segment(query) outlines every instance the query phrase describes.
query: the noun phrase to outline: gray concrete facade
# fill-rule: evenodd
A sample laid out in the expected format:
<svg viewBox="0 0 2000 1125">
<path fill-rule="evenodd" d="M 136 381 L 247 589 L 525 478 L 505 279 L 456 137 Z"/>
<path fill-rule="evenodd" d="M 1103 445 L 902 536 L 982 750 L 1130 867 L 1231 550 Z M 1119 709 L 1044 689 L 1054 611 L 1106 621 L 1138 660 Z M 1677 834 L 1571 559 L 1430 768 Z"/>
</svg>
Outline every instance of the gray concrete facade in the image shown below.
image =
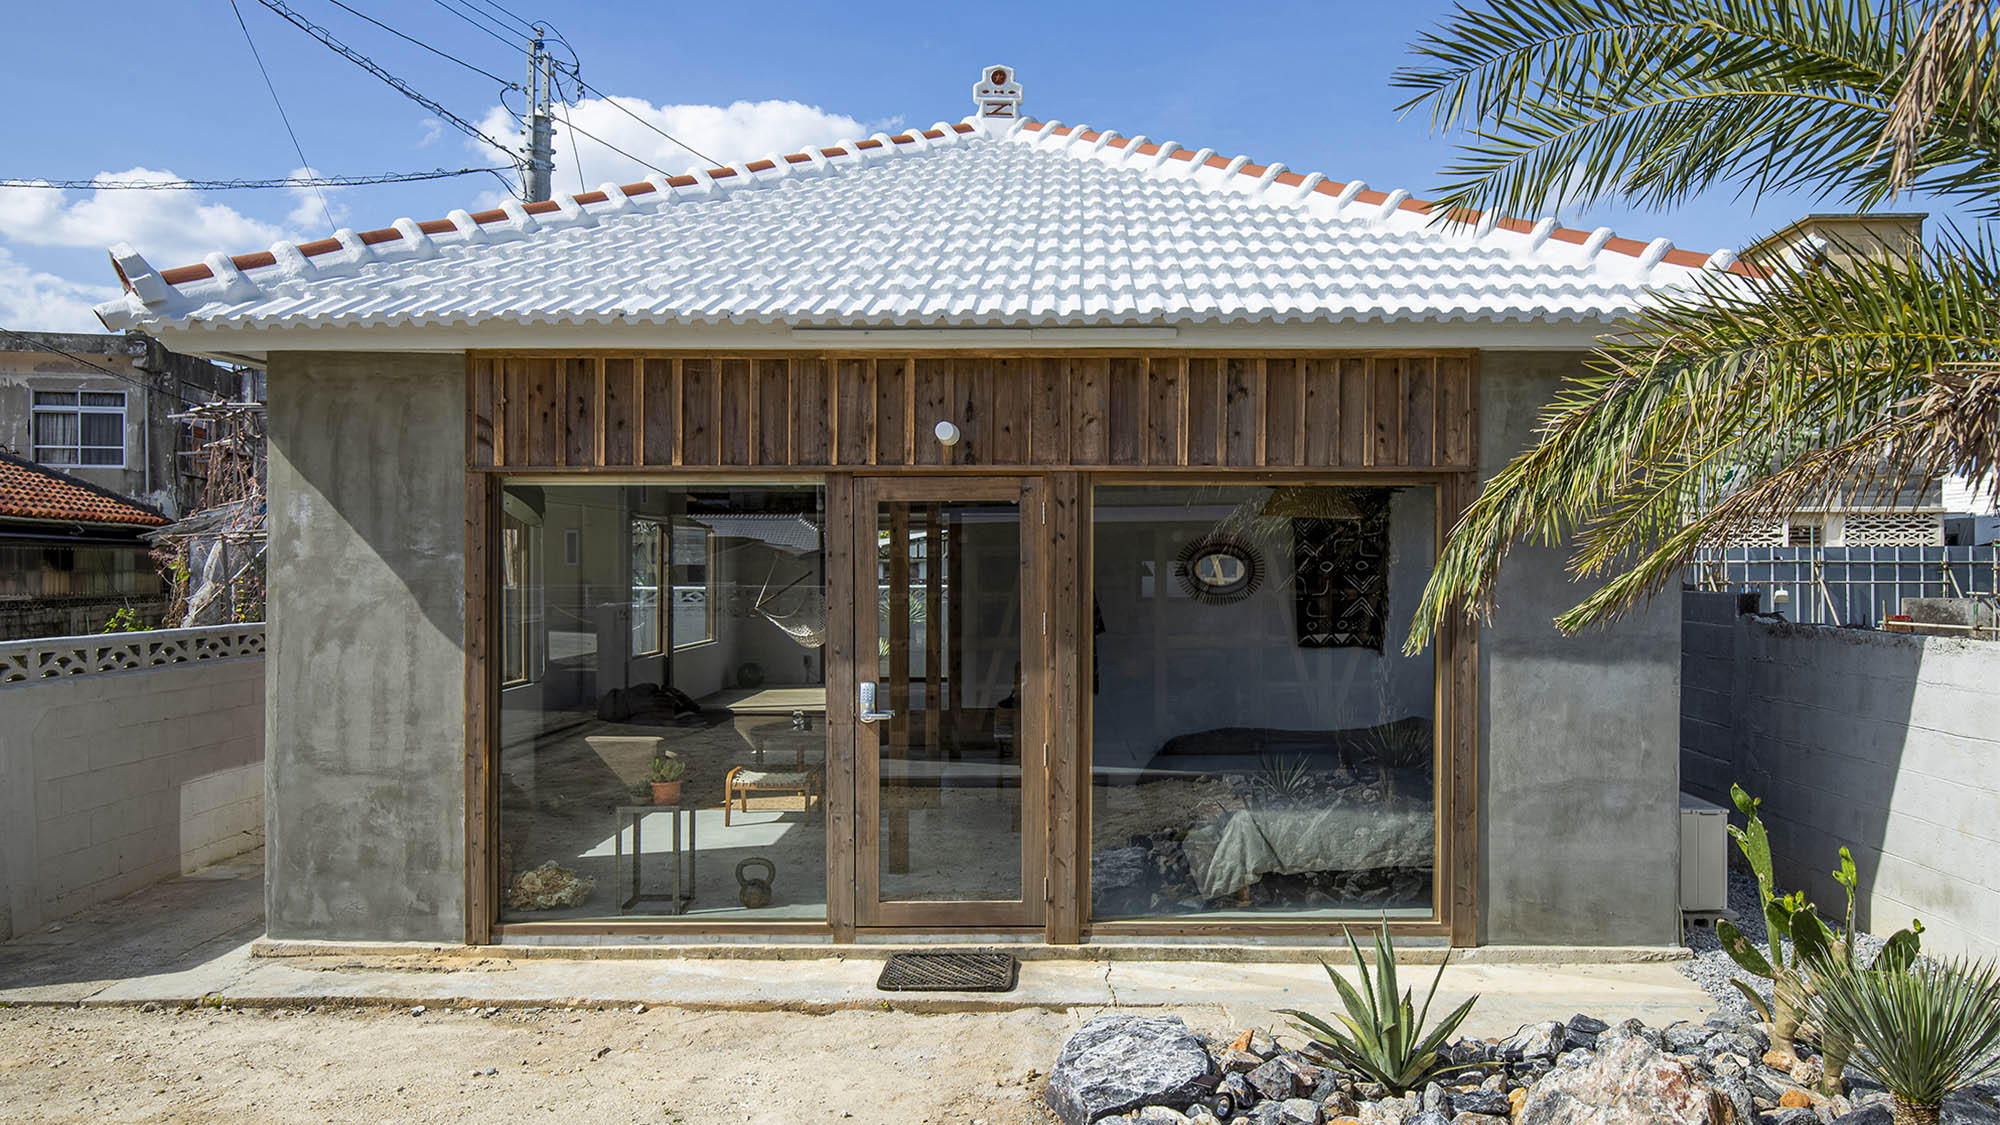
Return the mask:
<svg viewBox="0 0 2000 1125">
<path fill-rule="evenodd" d="M 1675 944 L 1680 940 L 1678 862 L 1679 593 L 1669 591 L 1608 626 L 1565 638 L 1551 620 L 1583 599 L 1590 590 L 1566 574 L 1567 548 L 1524 543 L 1515 546 L 1500 574 L 1495 615 L 1480 635 L 1480 943 Z M 1480 428 L 1481 476 L 1488 479 L 1531 442 L 1541 406 L 1553 397 L 1563 376 L 1581 373 L 1584 352 L 1488 352 L 1481 357 Z"/>
<path fill-rule="evenodd" d="M 84 909 L 257 847 L 263 836 L 264 657 L 245 656 L 26 680 L 0 686 L 0 939 L 10 938 Z"/>
<path fill-rule="evenodd" d="M 1851 848 L 1859 876 L 1857 911 L 1862 927 L 1885 933 L 1922 919 L 1928 951 L 2000 957 L 2000 880 L 1991 858 L 2000 847 L 1999 725 L 2000 643 L 1793 624 L 1738 614 L 1734 594 L 1688 594 L 1681 749 L 1687 790 L 1726 807 L 1732 780 L 1762 800 L 1777 876 L 1787 889 L 1803 889 L 1826 911 L 1838 911 L 1844 894 L 1831 877 L 1841 846 Z"/>
<path fill-rule="evenodd" d="M 459 356 L 286 352 L 271 361 L 269 920 L 273 938 L 460 941 L 464 933 L 463 606 L 464 378 Z M 1668 945 L 1678 943 L 1679 596 L 1665 595 L 1612 626 L 1569 639 L 1550 622 L 1587 592 L 1563 573 L 1564 551 L 1524 544 L 1508 559 L 1497 613 L 1481 640 L 1479 892 L 1481 944 Z M 1488 477 L 1531 440 L 1539 408 L 1582 363 L 1582 352 L 1499 352 L 1482 359 L 1481 470 Z"/>
<path fill-rule="evenodd" d="M 268 925 L 271 936 L 460 942 L 464 937 L 464 366 L 460 355 L 285 353 L 271 358 L 270 373 L 268 616 Z"/>
</svg>

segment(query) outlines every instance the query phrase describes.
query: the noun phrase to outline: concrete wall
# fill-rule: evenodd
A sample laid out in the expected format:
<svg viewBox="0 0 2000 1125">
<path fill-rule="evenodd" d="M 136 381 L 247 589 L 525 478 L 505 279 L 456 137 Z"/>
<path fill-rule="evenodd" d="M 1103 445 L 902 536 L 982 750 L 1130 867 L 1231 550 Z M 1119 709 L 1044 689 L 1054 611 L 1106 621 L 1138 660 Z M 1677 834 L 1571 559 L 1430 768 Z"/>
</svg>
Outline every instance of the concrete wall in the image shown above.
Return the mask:
<svg viewBox="0 0 2000 1125">
<path fill-rule="evenodd" d="M 1499 578 L 1497 612 L 1481 637 L 1480 941 L 1496 943 L 1677 944 L 1679 932 L 1676 732 L 1679 706 L 1679 596 L 1666 593 L 1610 626 L 1563 638 L 1551 619 L 1583 599 L 1588 588 L 1568 580 L 1565 549 L 1520 544 L 1508 557 Z M 1553 397 L 1562 376 L 1581 370 L 1582 353 L 1488 353 L 1481 358 L 1480 471 L 1488 478 L 1531 441 L 1539 407 Z"/>
<path fill-rule="evenodd" d="M 270 427 L 268 595 L 269 637 L 267 920 L 271 936 L 461 942 L 464 935 L 465 824 L 463 666 L 464 364 L 459 356 L 288 353 L 272 357 L 269 375 Z"/>
<path fill-rule="evenodd" d="M 2000 643 L 1788 624 L 1736 615 L 1733 594 L 1689 594 L 1682 748 L 1686 789 L 1728 807 L 1727 788 L 1733 779 L 1761 798 L 1779 879 L 1788 888 L 1804 889 L 1824 909 L 1837 910 L 1843 894 L 1831 877 L 1841 845 L 1852 849 L 1859 875 L 1858 914 L 1862 927 L 1886 933 L 1921 918 L 1928 950 L 2000 957 L 2000 795 Z"/>
<path fill-rule="evenodd" d="M 254 848 L 263 837 L 264 657 L 252 656 L 22 681 L 0 689 L 0 940 L 22 933 L 90 906 Z"/>
</svg>

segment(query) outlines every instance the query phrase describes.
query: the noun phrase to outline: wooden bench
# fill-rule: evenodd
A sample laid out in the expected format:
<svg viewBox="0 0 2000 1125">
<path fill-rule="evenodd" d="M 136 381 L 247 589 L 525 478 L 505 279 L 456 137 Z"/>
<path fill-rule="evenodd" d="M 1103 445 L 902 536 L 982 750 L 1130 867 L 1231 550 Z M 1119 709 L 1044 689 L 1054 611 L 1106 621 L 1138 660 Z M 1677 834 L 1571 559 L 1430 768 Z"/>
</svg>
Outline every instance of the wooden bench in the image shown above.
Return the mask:
<svg viewBox="0 0 2000 1125">
<path fill-rule="evenodd" d="M 823 802 L 821 769 L 814 765 L 802 769 L 776 770 L 752 766 L 737 766 L 731 768 L 725 777 L 725 827 L 731 824 L 732 809 L 741 801 L 740 811 L 748 813 L 747 800 L 752 793 L 761 792 L 798 793 L 804 801 L 805 823 L 812 824 L 814 802 Z"/>
</svg>

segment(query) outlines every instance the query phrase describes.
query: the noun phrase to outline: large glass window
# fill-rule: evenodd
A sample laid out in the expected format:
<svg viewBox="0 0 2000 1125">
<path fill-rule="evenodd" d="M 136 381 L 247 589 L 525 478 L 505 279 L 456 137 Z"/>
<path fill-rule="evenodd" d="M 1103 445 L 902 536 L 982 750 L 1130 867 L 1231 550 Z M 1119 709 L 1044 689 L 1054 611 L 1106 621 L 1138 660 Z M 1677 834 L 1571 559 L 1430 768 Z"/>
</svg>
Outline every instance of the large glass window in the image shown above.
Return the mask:
<svg viewBox="0 0 2000 1125">
<path fill-rule="evenodd" d="M 1174 917 L 1273 919 L 1350 914 L 1428 917 L 1433 911 L 1436 668 L 1429 652 L 1406 658 L 1400 649 L 1435 554 L 1435 496 L 1428 487 L 1217 486 L 1106 486 L 1094 490 L 1094 682 L 1091 808 L 1091 898 L 1095 919 Z"/>
<path fill-rule="evenodd" d="M 502 553 L 517 522 L 565 549 L 501 564 L 503 633 L 540 660 L 524 660 L 525 678 L 500 687 L 499 836 L 503 922 L 674 915 L 711 919 L 811 920 L 825 917 L 825 521 L 820 487 L 732 484 L 658 486 L 508 484 Z M 699 625 L 704 644 L 686 643 Z"/>
<path fill-rule="evenodd" d="M 124 466 L 124 417 L 126 398 L 124 392 L 69 391 L 56 392 L 35 391 L 32 408 L 32 457 L 44 465 L 118 467 Z"/>
</svg>

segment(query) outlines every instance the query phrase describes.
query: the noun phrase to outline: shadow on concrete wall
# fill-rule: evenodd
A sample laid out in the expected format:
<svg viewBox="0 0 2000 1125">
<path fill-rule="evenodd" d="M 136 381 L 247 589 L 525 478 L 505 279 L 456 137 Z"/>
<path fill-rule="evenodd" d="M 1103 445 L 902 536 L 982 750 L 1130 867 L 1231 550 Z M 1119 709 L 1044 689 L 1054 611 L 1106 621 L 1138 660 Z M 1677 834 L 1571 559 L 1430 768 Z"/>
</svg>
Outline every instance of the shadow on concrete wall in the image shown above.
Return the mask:
<svg viewBox="0 0 2000 1125">
<path fill-rule="evenodd" d="M 1856 893 L 1856 918 L 1861 929 L 1897 929 L 1911 920 L 1879 908 L 1911 896 L 1907 888 L 1884 885 L 1884 863 L 1895 818 L 1910 814 L 1903 756 L 1910 742 L 1924 649 L 1917 639 L 1743 617 L 1738 594 L 1687 592 L 1682 605 L 1682 790 L 1730 810 L 1731 823 L 1743 823 L 1730 804 L 1730 782 L 1760 799 L 1780 888 L 1806 892 L 1827 916 L 1841 910 L 1844 893 L 1832 875 L 1843 845 L 1852 851 L 1861 882 Z M 1732 844 L 1731 865 L 1743 866 Z"/>
</svg>

